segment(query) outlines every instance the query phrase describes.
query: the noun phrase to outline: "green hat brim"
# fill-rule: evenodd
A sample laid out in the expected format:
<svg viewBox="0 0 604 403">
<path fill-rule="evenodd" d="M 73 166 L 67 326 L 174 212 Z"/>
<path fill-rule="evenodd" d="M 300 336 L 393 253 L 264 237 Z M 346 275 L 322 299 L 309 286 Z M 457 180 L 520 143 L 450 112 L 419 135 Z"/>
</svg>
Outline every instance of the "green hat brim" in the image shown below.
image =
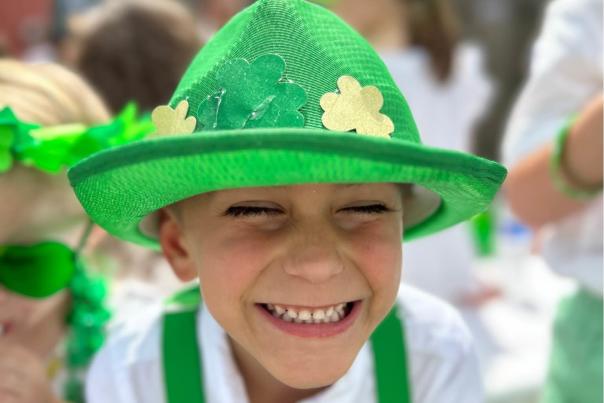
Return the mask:
<svg viewBox="0 0 604 403">
<path fill-rule="evenodd" d="M 414 224 L 405 226 L 405 238 L 410 239 L 435 232 L 465 220 L 487 208 L 506 176 L 505 168 L 494 162 L 464 153 L 434 148 L 400 139 L 373 137 L 352 132 L 342 133 L 310 128 L 271 128 L 215 131 L 148 139 L 98 153 L 82 161 L 69 171 L 70 181 L 85 210 L 94 221 L 114 235 L 145 246 L 158 248 L 157 240 L 152 230 L 144 229 L 142 222 L 159 209 L 198 194 L 219 190 L 248 187 L 288 185 L 311 183 L 406 183 L 418 185 L 441 196 L 438 208 L 418 220 L 405 214 L 405 220 Z"/>
</svg>

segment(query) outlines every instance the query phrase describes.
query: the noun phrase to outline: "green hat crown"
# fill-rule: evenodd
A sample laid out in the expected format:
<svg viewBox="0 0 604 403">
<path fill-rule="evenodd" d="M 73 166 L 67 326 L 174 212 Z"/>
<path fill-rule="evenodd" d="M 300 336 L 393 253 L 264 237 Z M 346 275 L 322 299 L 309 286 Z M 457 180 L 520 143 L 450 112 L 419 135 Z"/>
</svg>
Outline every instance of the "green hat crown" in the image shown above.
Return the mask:
<svg viewBox="0 0 604 403">
<path fill-rule="evenodd" d="M 405 201 L 405 239 L 430 234 L 469 218 L 486 208 L 504 180 L 506 172 L 499 164 L 468 154 L 422 146 L 409 106 L 379 56 L 361 36 L 328 10 L 302 0 L 259 0 L 233 18 L 204 46 L 187 70 L 168 105 L 160 106 L 151 113 L 156 129 L 155 137 L 99 153 L 76 165 L 69 173 L 71 183 L 82 204 L 93 220 L 114 235 L 143 245 L 158 247 L 158 209 L 198 194 L 235 188 L 313 183 L 404 183 L 414 185 Z"/>
<path fill-rule="evenodd" d="M 377 88 L 383 98 L 383 105 L 376 105 L 379 111 L 395 125 L 392 137 L 419 143 L 419 135 L 407 103 L 391 77 L 386 67 L 374 50 L 363 38 L 333 13 L 320 6 L 301 0 L 260 0 L 237 15 L 214 36 L 195 58 L 179 84 L 169 104 L 175 109 L 183 100 L 189 102 L 188 116 L 196 119 L 195 131 L 226 129 L 285 127 L 325 128 L 321 100 L 326 94 L 341 91 L 341 77 L 352 77 L 363 87 Z M 245 127 L 240 124 L 247 114 L 264 112 L 260 120 L 247 117 Z M 267 100 L 280 104 L 266 108 Z M 219 102 L 222 109 L 216 114 L 215 106 Z M 253 109 L 253 105 L 259 105 L 260 112 Z"/>
</svg>

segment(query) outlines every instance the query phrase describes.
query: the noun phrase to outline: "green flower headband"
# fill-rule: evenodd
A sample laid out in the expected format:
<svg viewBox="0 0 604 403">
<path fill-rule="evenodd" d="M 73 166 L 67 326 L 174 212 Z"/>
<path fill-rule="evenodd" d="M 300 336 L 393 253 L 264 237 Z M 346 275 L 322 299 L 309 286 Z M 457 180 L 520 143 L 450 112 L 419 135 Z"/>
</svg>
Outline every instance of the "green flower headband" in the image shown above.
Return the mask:
<svg viewBox="0 0 604 403">
<path fill-rule="evenodd" d="M 153 125 L 147 116 L 141 119 L 137 115 L 137 106 L 130 102 L 114 120 L 106 124 L 89 127 L 83 124 L 71 124 L 43 127 L 41 125 L 20 121 L 9 107 L 0 110 L 0 174 L 9 170 L 15 161 L 48 173 L 56 173 L 88 156 L 101 150 L 117 146 L 141 139 L 154 130 Z"/>
</svg>

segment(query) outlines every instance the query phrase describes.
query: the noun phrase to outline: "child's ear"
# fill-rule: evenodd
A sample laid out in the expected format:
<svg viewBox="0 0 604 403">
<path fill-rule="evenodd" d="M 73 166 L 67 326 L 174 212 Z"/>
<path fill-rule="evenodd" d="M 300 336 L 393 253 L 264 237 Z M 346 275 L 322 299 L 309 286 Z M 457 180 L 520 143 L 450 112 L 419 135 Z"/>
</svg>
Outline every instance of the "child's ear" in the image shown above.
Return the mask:
<svg viewBox="0 0 604 403">
<path fill-rule="evenodd" d="M 181 281 L 186 282 L 193 280 L 197 277 L 197 271 L 191 256 L 184 240 L 181 223 L 175 212 L 168 209 L 163 209 L 159 211 L 159 241 L 164 255 L 168 261 L 174 273 Z"/>
</svg>

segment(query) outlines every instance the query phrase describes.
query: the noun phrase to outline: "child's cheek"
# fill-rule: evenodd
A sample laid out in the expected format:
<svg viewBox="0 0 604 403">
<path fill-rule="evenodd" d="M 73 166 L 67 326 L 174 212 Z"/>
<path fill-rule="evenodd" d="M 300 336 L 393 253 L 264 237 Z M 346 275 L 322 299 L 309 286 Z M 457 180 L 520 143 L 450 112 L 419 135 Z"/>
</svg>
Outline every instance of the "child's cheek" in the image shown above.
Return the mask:
<svg viewBox="0 0 604 403">
<path fill-rule="evenodd" d="M 212 298 L 221 301 L 229 300 L 231 306 L 235 304 L 245 303 L 246 297 L 253 287 L 257 279 L 270 262 L 273 248 L 272 238 L 263 234 L 243 231 L 234 231 L 224 234 L 218 234 L 213 239 L 209 237 L 200 250 L 197 267 L 200 276 L 200 280 L 206 299 Z"/>
<path fill-rule="evenodd" d="M 376 225 L 370 226 L 349 235 L 348 240 L 349 246 L 348 250 L 357 265 L 373 289 L 381 289 L 384 284 L 398 284 L 401 269 L 402 251 L 401 237 L 399 227 L 394 225 L 386 225 L 386 223 L 376 223 Z"/>
</svg>

